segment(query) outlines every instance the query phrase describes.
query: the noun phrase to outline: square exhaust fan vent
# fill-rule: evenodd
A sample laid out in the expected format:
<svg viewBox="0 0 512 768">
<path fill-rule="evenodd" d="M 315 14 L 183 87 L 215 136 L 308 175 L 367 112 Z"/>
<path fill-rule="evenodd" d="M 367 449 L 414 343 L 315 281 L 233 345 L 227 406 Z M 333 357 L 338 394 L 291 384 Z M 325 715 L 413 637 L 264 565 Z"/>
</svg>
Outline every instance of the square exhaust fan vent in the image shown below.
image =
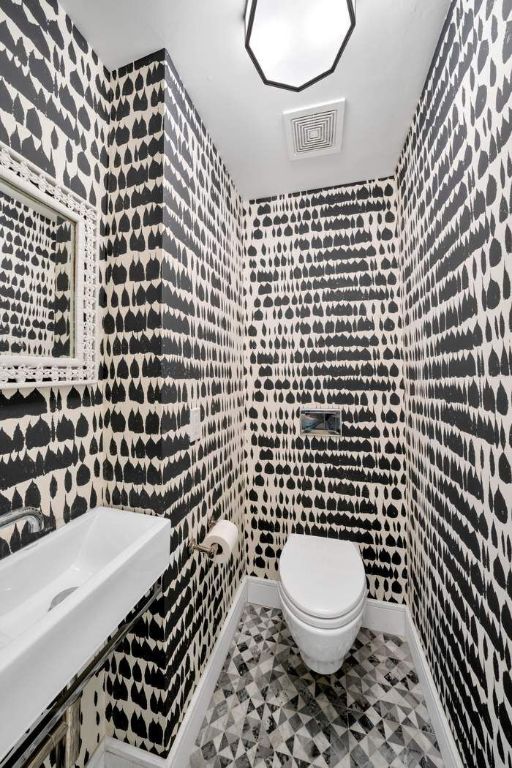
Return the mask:
<svg viewBox="0 0 512 768">
<path fill-rule="evenodd" d="M 341 150 L 345 104 L 345 99 L 334 101 L 300 110 L 287 111 L 283 114 L 290 158 L 295 160 L 339 153 Z"/>
</svg>

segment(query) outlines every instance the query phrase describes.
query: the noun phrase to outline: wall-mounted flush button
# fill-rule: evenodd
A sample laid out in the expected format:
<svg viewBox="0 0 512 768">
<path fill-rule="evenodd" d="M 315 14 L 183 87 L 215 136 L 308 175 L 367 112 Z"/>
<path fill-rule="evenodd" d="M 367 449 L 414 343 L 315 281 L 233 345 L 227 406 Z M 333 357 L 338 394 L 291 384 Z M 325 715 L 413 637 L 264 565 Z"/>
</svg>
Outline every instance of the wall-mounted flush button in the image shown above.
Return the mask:
<svg viewBox="0 0 512 768">
<path fill-rule="evenodd" d="M 307 435 L 322 436 L 326 437 L 331 436 L 340 436 L 342 431 L 341 416 L 341 412 L 335 409 L 309 408 L 302 408 L 300 415 L 300 430 L 302 435 Z"/>
<path fill-rule="evenodd" d="M 188 433 L 190 442 L 192 443 L 200 439 L 202 435 L 202 429 L 200 407 L 190 408 L 189 415 L 189 422 Z"/>
</svg>

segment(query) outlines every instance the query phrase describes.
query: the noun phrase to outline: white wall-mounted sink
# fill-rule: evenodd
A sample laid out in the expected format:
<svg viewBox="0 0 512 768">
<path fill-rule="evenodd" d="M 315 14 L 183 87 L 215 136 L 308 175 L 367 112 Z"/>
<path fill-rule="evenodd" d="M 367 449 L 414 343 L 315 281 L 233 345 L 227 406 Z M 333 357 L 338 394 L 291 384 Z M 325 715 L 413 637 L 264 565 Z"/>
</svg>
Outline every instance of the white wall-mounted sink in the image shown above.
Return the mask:
<svg viewBox="0 0 512 768">
<path fill-rule="evenodd" d="M 0 761 L 56 696 L 97 652 L 108 637 L 163 573 L 169 562 L 170 540 L 170 522 L 162 518 L 99 507 L 92 510 L 28 547 L 0 562 Z"/>
</svg>

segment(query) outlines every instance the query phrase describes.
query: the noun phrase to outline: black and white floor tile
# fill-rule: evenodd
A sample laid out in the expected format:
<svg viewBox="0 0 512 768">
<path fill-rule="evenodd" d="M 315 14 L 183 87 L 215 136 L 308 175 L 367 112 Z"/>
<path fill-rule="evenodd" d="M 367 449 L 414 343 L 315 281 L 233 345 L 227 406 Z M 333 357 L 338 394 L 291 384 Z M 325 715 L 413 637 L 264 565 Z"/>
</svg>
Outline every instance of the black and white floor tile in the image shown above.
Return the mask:
<svg viewBox="0 0 512 768">
<path fill-rule="evenodd" d="M 249 605 L 245 611 L 213 696 L 191 760 L 191 768 L 235 766 L 239 768 L 305 768 L 311 766 L 326 768 L 441 768 L 443 764 L 426 708 L 424 698 L 405 642 L 399 638 L 362 629 L 352 650 L 339 673 L 328 677 L 317 675 L 306 668 L 279 611 Z"/>
</svg>

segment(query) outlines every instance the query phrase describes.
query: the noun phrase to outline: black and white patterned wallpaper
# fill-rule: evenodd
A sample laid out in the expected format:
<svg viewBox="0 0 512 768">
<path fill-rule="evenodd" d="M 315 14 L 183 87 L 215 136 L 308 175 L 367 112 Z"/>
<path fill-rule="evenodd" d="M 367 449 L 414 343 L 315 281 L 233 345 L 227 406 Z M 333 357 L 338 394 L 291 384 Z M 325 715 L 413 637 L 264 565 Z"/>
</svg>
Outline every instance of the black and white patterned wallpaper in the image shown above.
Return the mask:
<svg viewBox="0 0 512 768">
<path fill-rule="evenodd" d="M 509 768 L 512 764 L 512 520 L 512 26 L 512 3 L 457 0 L 452 8 L 439 51 L 400 161 L 398 170 L 405 351 L 408 538 L 409 604 L 467 768 Z"/>
<path fill-rule="evenodd" d="M 17 0 L 1 0 L 0 20 L 0 140 L 94 204 L 101 200 L 108 160 L 105 148 L 107 123 L 109 118 L 108 75 L 83 38 L 56 3 L 43 0 L 28 3 Z M 25 504 L 41 505 L 51 524 L 57 525 L 74 517 L 96 503 L 100 494 L 98 480 L 101 470 L 101 392 L 97 387 L 64 388 L 0 392 L 0 513 Z M 0 557 L 29 539 L 27 528 L 19 531 L 4 530 L 0 541 Z"/>
<path fill-rule="evenodd" d="M 243 544 L 244 481 L 243 424 L 244 411 L 242 278 L 243 274 L 242 203 L 199 118 L 189 100 L 167 54 L 161 52 L 114 73 L 108 220 L 107 306 L 104 320 L 105 430 L 105 502 L 152 509 L 171 519 L 173 559 L 165 598 L 151 615 L 146 615 L 112 659 L 107 673 L 107 714 L 112 735 L 159 754 L 167 753 L 245 568 Z M 242 531 L 237 554 L 227 566 L 218 567 L 190 554 L 186 544 L 192 535 L 204 536 L 209 515 L 231 518 Z M 189 407 L 201 407 L 203 438 L 190 446 L 187 430 Z"/>
<path fill-rule="evenodd" d="M 244 308 L 242 299 L 244 258 L 243 241 L 244 208 L 240 197 L 201 120 L 184 89 L 168 55 L 165 62 L 164 158 L 163 327 L 162 399 L 164 408 L 164 461 L 163 472 L 178 558 L 171 582 L 166 613 L 169 621 L 167 676 L 170 682 L 167 692 L 165 746 L 168 751 L 197 682 L 246 568 L 244 549 L 244 522 L 246 479 L 243 439 L 245 396 L 243 361 Z M 212 567 L 199 556 L 189 557 L 186 545 L 191 533 L 202 539 L 210 517 L 231 519 L 239 528 L 239 545 L 229 564 Z M 187 419 L 185 405 L 201 407 L 202 439 L 187 452 L 182 448 L 183 424 Z"/>
<path fill-rule="evenodd" d="M 104 731 L 164 754 L 169 746 L 244 569 L 242 536 L 237 554 L 230 565 L 216 569 L 189 555 L 184 543 L 194 533 L 203 536 L 209 515 L 230 517 L 242 527 L 244 506 L 243 400 L 242 203 L 166 55 L 109 76 L 58 5 L 47 0 L 25 3 L 6 0 L 0 11 L 0 68 L 1 140 L 94 204 L 103 206 L 108 246 L 104 268 L 104 330 L 100 387 L 7 393 L 0 397 L 1 504 L 4 510 L 24 504 L 41 504 L 55 526 L 65 522 L 100 501 L 151 508 L 172 518 L 175 559 L 165 600 L 113 657 L 106 680 L 108 722 L 105 729 L 98 692 L 103 680 L 93 681 L 95 714 L 85 713 L 81 763 L 85 762 Z M 204 438 L 191 448 L 186 433 L 189 404 L 201 406 Z M 28 541 L 27 531 L 13 530 L 2 543 L 4 556 Z M 104 195 L 109 160 L 108 195 Z"/>
<path fill-rule="evenodd" d="M 173 521 L 173 558 L 164 599 L 113 655 L 106 674 L 92 681 L 85 698 L 80 766 L 105 732 L 165 756 L 246 565 L 242 541 L 232 564 L 216 569 L 187 554 L 186 539 L 205 531 L 208 514 L 227 516 L 246 529 L 249 572 L 275 578 L 278 555 L 289 530 L 348 537 L 359 544 L 365 560 L 371 596 L 400 602 L 408 598 L 467 767 L 511 767 L 511 585 L 511 286 L 511 3 L 456 0 L 399 166 L 397 178 L 255 202 L 246 210 L 165 52 L 109 75 L 55 0 L 2 0 L 0 15 L 0 139 L 100 209 L 106 230 L 101 385 L 0 393 L 0 513 L 23 504 L 40 504 L 52 525 L 61 525 L 100 501 L 149 508 Z M 325 441 L 297 434 L 300 405 L 339 405 L 345 428 L 341 439 Z M 190 405 L 202 410 L 203 440 L 191 447 L 185 431 Z M 30 541 L 26 528 L 0 539 L 0 558 Z"/>
<path fill-rule="evenodd" d="M 280 552 L 290 532 L 349 538 L 359 545 L 366 567 L 370 596 L 402 603 L 406 585 L 403 422 L 399 284 L 399 259 L 396 225 L 396 189 L 392 179 L 257 201 L 249 205 L 247 225 L 247 389 L 248 518 L 247 523 L 249 573 L 276 578 Z M 304 437 L 299 434 L 300 406 L 334 406 L 341 409 L 343 426 L 341 438 Z"/>
<path fill-rule="evenodd" d="M 55 0 L 3 0 L 0 4 L 0 140 L 94 205 L 99 205 L 104 193 L 108 158 L 106 147 L 110 103 L 109 76 L 90 47 Z M 9 509 L 27 505 L 41 506 L 49 525 L 58 526 L 83 513 L 102 499 L 102 388 L 87 386 L 0 391 L 0 516 Z M 85 716 L 79 765 L 86 764 L 98 741 L 99 715 Z M 6 556 L 32 539 L 26 526 L 1 530 L 0 557 Z M 64 298 L 68 288 L 61 279 L 59 283 L 60 299 Z M 94 679 L 90 688 L 102 688 L 102 680 Z M 65 325 L 58 325 L 65 333 Z"/>
</svg>

